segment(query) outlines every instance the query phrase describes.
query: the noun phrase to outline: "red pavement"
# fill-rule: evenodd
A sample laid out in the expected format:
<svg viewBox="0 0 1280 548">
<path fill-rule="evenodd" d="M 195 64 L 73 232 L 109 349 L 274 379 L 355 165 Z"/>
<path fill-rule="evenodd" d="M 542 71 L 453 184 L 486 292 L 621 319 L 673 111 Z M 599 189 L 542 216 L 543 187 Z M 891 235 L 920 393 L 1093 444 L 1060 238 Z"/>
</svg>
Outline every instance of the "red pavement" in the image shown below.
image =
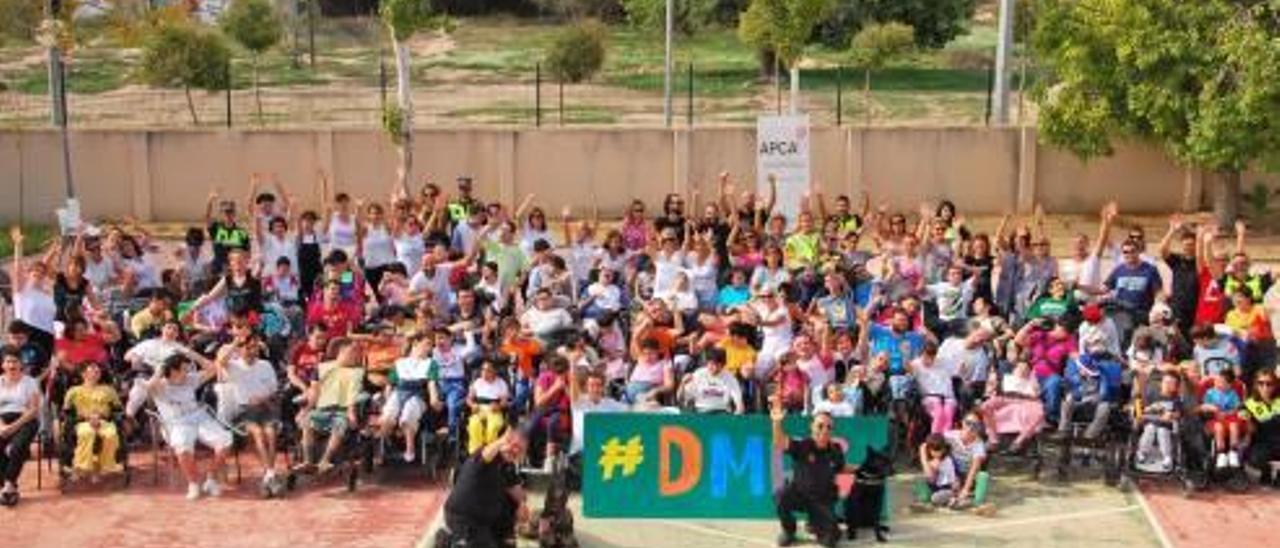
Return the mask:
<svg viewBox="0 0 1280 548">
<path fill-rule="evenodd" d="M 1221 491 L 1198 493 L 1189 498 L 1183 496 L 1177 487 L 1163 485 L 1144 485 L 1142 489 L 1157 525 L 1163 529 L 1168 540 L 1175 547 L 1229 546 L 1233 548 L 1262 547 L 1275 547 L 1279 541 L 1276 532 L 1277 516 L 1280 516 L 1280 494 L 1273 490 L 1255 487 L 1245 494 L 1232 494 Z"/>
<path fill-rule="evenodd" d="M 175 473 L 173 486 L 166 485 L 163 473 L 159 487 L 154 486 L 149 452 L 134 458 L 143 461 L 135 473 L 133 485 L 123 490 L 118 479 L 105 480 L 99 485 L 79 484 L 66 496 L 59 493 L 56 479 L 45 475 L 44 490 L 37 490 L 34 463 L 29 463 L 22 479 L 23 502 L 15 509 L 0 508 L 0 547 L 55 547 L 253 547 L 324 546 L 398 548 L 413 547 L 426 530 L 443 500 L 440 484 L 427 481 L 419 469 L 392 470 L 362 482 L 354 493 L 348 493 L 340 480 L 302 486 L 282 500 L 262 500 L 257 495 L 256 466 L 244 458 L 245 475 L 242 487 L 233 485 L 218 499 L 185 500 L 183 483 Z"/>
</svg>

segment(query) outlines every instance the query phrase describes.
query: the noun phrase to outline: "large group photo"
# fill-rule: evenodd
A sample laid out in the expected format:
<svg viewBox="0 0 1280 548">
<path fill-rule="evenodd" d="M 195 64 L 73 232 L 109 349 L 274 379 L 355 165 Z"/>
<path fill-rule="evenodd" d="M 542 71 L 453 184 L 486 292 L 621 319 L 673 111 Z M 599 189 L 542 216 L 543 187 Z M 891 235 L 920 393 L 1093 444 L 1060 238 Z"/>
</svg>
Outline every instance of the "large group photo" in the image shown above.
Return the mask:
<svg viewBox="0 0 1280 548">
<path fill-rule="evenodd" d="M 481 0 L 34 2 L 39 9 L 1 2 L 0 43 L 0 424 L 0 546 L 393 546 L 468 547 L 900 545 L 1263 546 L 1275 543 L 1270 512 L 1280 511 L 1279 227 L 1271 210 L 1280 185 L 1270 169 L 1279 121 L 1280 11 L 1267 2 L 1135 0 L 947 0 L 901 4 L 864 0 Z"/>
</svg>

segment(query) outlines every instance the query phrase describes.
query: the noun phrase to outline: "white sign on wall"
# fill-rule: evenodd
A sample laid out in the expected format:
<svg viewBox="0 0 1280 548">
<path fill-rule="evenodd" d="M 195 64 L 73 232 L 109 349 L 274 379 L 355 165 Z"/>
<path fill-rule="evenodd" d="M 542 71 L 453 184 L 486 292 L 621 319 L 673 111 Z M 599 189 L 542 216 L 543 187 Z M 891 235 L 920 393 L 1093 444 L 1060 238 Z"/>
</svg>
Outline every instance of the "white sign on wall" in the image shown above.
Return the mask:
<svg viewBox="0 0 1280 548">
<path fill-rule="evenodd" d="M 810 188 L 810 143 L 809 120 L 807 115 L 794 115 L 774 116 L 758 116 L 756 138 L 757 160 L 757 191 L 763 199 L 767 199 L 770 174 L 777 178 L 777 210 L 785 215 L 790 226 L 794 222 L 804 195 Z"/>
</svg>

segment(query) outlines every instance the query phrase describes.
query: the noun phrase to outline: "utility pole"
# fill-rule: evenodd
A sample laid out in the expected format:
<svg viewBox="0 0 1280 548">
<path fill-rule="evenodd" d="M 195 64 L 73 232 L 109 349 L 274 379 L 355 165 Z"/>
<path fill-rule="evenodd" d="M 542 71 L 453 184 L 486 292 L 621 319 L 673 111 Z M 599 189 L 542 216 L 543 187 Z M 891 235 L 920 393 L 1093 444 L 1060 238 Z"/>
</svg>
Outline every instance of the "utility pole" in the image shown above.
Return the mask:
<svg viewBox="0 0 1280 548">
<path fill-rule="evenodd" d="M 666 127 L 672 126 L 672 58 L 673 36 L 673 6 L 674 0 L 666 0 L 665 13 L 665 44 L 664 67 L 664 100 L 663 104 L 664 118 L 664 123 Z"/>
<path fill-rule="evenodd" d="M 1009 104 L 1009 59 L 1013 45 L 1013 20 L 1015 8 L 1015 0 L 1000 0 L 998 27 L 998 37 L 992 93 L 992 102 L 995 125 L 1002 126 L 1008 124 Z"/>
<path fill-rule="evenodd" d="M 62 148 L 63 171 L 66 195 L 68 200 L 74 199 L 75 192 L 72 174 L 69 142 L 65 76 L 66 75 L 62 52 L 56 36 L 51 36 L 48 54 L 48 82 L 51 110 L 51 122 L 59 128 Z M 62 6 L 61 0 L 49 0 L 47 5 L 48 9 L 48 20 L 52 22 L 58 21 Z M 70 18 L 66 24 L 71 24 Z"/>
</svg>

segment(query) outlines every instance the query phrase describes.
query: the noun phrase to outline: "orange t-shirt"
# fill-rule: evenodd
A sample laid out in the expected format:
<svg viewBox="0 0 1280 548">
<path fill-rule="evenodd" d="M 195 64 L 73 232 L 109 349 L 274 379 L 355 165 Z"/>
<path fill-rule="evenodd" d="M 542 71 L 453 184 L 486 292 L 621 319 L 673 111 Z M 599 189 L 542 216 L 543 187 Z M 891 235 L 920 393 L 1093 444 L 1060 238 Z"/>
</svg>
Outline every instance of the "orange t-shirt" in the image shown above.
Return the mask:
<svg viewBox="0 0 1280 548">
<path fill-rule="evenodd" d="M 511 342 L 505 343 L 500 347 L 500 351 L 515 359 L 515 362 L 520 372 L 527 378 L 533 379 L 534 375 L 534 359 L 541 351 L 541 346 L 535 339 L 529 338 L 518 338 Z"/>
</svg>

